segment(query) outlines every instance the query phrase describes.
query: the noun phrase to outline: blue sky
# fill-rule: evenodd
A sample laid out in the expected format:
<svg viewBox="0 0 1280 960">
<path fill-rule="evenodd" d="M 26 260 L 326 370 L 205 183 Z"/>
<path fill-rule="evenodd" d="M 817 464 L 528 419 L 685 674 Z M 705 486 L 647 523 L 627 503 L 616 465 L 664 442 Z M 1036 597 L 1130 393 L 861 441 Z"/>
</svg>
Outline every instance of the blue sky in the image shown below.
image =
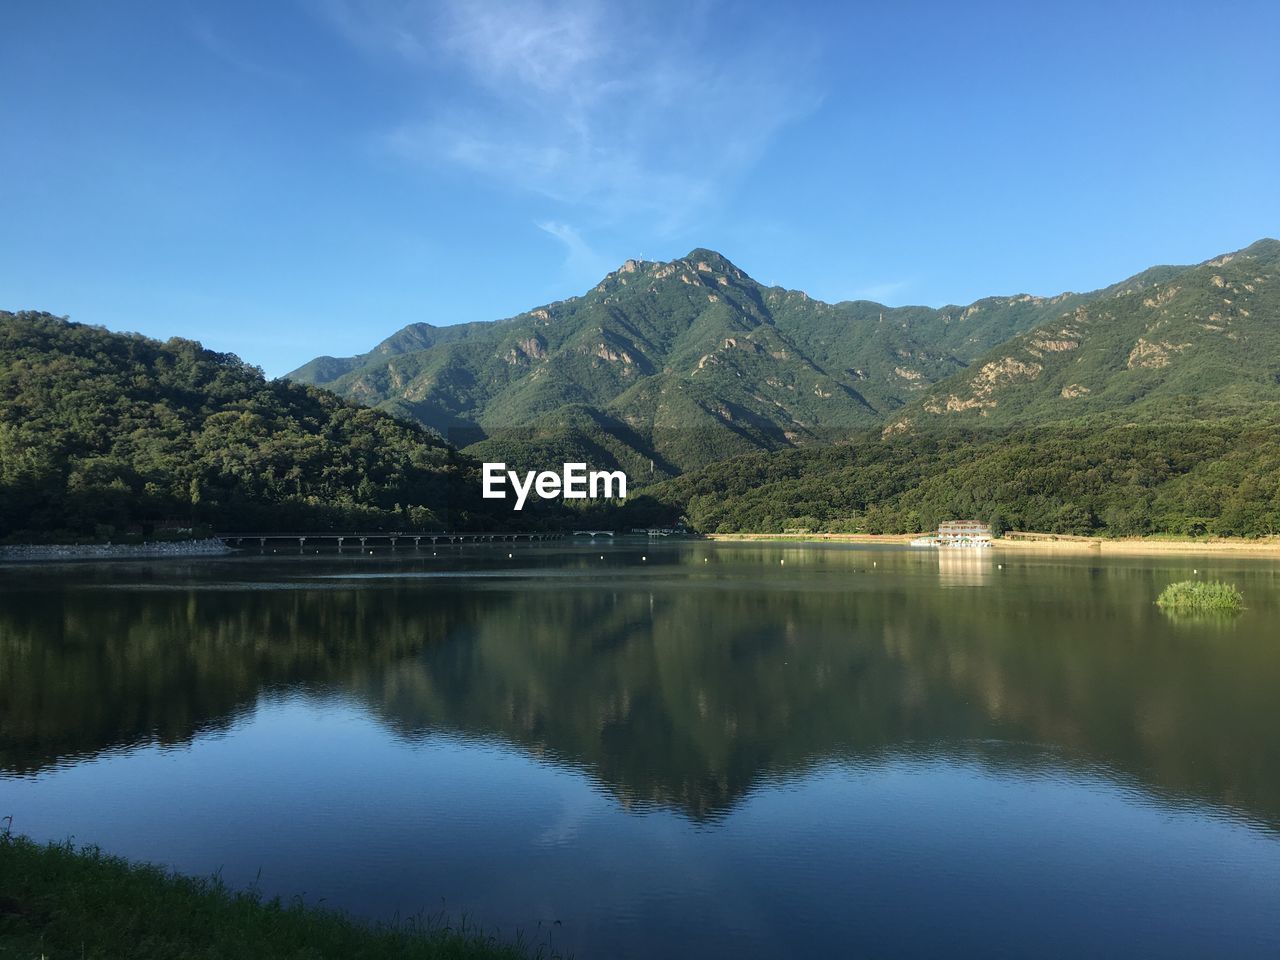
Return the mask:
<svg viewBox="0 0 1280 960">
<path fill-rule="evenodd" d="M 1 10 L 0 309 L 42 309 L 119 330 L 192 337 L 281 374 L 315 355 L 358 353 L 408 322 L 449 323 L 506 316 L 583 290 L 627 257 L 672 259 L 699 245 L 717 249 L 761 281 L 803 289 L 822 299 L 874 298 L 892 304 L 966 302 L 988 294 L 1096 288 L 1155 263 L 1194 262 L 1280 232 L 1280 3 L 803 3 L 799 4 L 332 0 L 6 3 Z"/>
</svg>

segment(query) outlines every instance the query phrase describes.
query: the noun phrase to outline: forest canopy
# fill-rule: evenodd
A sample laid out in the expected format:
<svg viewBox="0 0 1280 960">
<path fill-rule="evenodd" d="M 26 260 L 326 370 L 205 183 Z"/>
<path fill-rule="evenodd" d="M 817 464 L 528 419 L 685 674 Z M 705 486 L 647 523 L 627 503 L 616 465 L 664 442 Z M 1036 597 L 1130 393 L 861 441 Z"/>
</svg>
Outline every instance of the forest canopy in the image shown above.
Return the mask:
<svg viewBox="0 0 1280 960">
<path fill-rule="evenodd" d="M 346 401 L 324 391 L 283 380 L 267 381 L 260 369 L 186 339 L 159 341 L 69 322 L 42 312 L 0 313 L 0 538 L 28 540 L 73 537 L 109 538 L 204 526 L 220 529 L 439 528 L 479 522 L 467 498 L 472 485 L 458 482 L 474 465 L 455 457 L 440 439 L 425 428 Z"/>
<path fill-rule="evenodd" d="M 694 528 L 703 532 L 821 532 L 909 533 L 934 529 L 943 519 L 970 518 L 990 521 L 996 528 L 1114 536 L 1268 536 L 1280 533 L 1280 432 L 1276 410 L 1260 408 L 1247 415 L 1194 418 L 1198 404 L 1189 400 L 1182 411 L 1169 410 L 1167 419 L 1138 422 L 1099 418 L 1000 432 L 961 429 L 886 437 L 870 434 L 828 447 L 739 457 L 652 487 L 646 492 L 671 508 L 684 510 Z"/>
<path fill-rule="evenodd" d="M 540 501 L 519 514 L 480 496 L 479 464 L 419 424 L 355 404 L 317 387 L 266 378 L 258 368 L 188 340 L 159 341 L 69 322 L 44 313 L 0 313 L 0 539 L 23 541 L 76 538 L 109 539 L 202 528 L 220 531 L 513 529 L 520 525 L 629 528 L 674 523 L 683 515 L 698 532 L 918 532 L 951 518 L 982 518 L 997 527 L 1074 534 L 1258 537 L 1280 532 L 1280 410 L 1261 402 L 1243 411 L 1187 395 L 1133 421 L 1135 411 L 1001 430 L 957 426 L 895 434 L 855 433 L 825 445 L 734 457 L 673 479 L 641 487 L 649 477 L 633 472 L 628 503 Z M 525 438 L 514 432 L 502 442 L 504 460 L 545 459 L 565 446 L 563 438 L 535 432 Z M 608 449 L 573 445 L 571 459 L 607 457 Z"/>
</svg>

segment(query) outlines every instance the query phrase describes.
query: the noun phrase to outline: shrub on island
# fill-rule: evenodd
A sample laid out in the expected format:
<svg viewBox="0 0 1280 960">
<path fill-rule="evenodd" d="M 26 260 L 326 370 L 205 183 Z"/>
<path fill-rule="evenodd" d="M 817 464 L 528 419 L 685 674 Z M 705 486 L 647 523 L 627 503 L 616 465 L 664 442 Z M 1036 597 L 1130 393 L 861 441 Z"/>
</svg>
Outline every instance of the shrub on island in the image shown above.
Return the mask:
<svg viewBox="0 0 1280 960">
<path fill-rule="evenodd" d="M 1171 584 L 1162 591 L 1156 602 L 1163 610 L 1175 612 L 1234 612 L 1242 609 L 1243 595 L 1234 585 L 1223 582 L 1191 581 L 1182 581 Z"/>
</svg>

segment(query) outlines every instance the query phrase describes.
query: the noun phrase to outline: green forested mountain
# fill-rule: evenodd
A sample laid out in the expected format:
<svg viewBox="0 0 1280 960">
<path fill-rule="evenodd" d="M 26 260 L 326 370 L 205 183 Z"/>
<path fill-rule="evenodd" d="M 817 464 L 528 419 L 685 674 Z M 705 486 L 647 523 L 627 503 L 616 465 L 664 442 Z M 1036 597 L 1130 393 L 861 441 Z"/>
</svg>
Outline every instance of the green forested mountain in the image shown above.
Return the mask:
<svg viewBox="0 0 1280 960">
<path fill-rule="evenodd" d="M 1268 239 L 1194 267 L 1151 270 L 1144 283 L 1074 307 L 994 347 L 961 372 L 929 388 L 908 407 L 891 418 L 888 430 L 933 429 L 972 422 L 1003 426 L 1075 419 L 1101 412 L 1123 410 L 1129 418 L 1161 417 L 1181 398 L 1190 397 L 1228 409 L 1245 410 L 1260 402 L 1280 401 L 1280 242 Z"/>
<path fill-rule="evenodd" d="M 431 528 L 468 522 L 467 499 L 479 483 L 455 484 L 471 467 L 454 461 L 440 440 L 421 426 L 345 401 L 326 391 L 281 380 L 268 382 L 258 369 L 185 340 L 156 341 L 69 322 L 46 314 L 0 312 L 0 538 L 40 539 L 69 536 L 116 537 L 171 526 L 214 525 L 221 529 L 308 529 L 332 525 Z"/>
<path fill-rule="evenodd" d="M 1077 533 L 1267 534 L 1280 532 L 1280 295 L 1275 284 L 1280 242 L 1267 240 L 1193 267 L 1157 267 L 1093 294 L 987 299 L 963 308 L 886 307 L 864 301 L 825 305 L 798 292 L 760 285 L 715 253 L 701 249 L 670 263 L 629 261 L 587 294 L 496 323 L 407 327 L 361 358 L 319 358 L 293 375 L 325 386 L 265 380 L 259 370 L 188 341 L 114 334 L 36 313 L 0 313 L 0 537 L 115 536 L 167 526 L 438 528 L 567 520 L 564 504 L 541 504 L 519 516 L 480 499 L 475 456 L 525 469 L 571 460 L 624 467 L 642 495 L 610 518 L 608 504 L 580 505 L 602 525 L 628 526 L 686 514 L 700 530 L 919 530 L 949 516 L 986 516 L 1015 527 Z"/>
<path fill-rule="evenodd" d="M 892 417 L 882 430 L 849 437 L 825 448 L 730 459 L 650 489 L 650 494 L 704 531 L 826 530 L 860 532 L 909 532 L 930 529 L 947 517 L 981 517 L 1001 526 L 1074 534 L 1259 536 L 1280 534 L 1280 290 L 1276 282 L 1280 241 L 1267 240 L 1192 267 L 1157 267 L 1081 301 L 991 349 L 963 370 L 928 388 Z"/>
<path fill-rule="evenodd" d="M 585 295 L 547 305 L 503 321 L 443 328 L 419 323 L 402 330 L 366 354 L 351 358 L 320 357 L 291 374 L 292 379 L 325 386 L 348 398 L 409 417 L 445 433 L 462 428 L 467 439 L 490 438 L 485 450 L 511 450 L 516 457 L 532 443 L 539 448 L 591 448 L 641 474 L 670 475 L 737 453 L 807 444 L 880 424 L 932 384 L 947 377 L 1010 336 L 1113 291 L 1045 298 L 1026 296 L 988 298 L 962 308 L 889 307 L 866 301 L 825 304 L 799 292 L 761 285 L 716 252 L 700 249 L 672 262 L 628 261 Z"/>
</svg>

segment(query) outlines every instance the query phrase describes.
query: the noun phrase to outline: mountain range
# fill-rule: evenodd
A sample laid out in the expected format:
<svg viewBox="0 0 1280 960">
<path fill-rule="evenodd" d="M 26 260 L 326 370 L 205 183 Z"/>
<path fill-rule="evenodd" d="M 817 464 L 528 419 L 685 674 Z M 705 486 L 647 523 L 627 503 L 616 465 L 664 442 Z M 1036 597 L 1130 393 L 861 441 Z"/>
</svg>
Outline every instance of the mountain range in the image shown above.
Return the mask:
<svg viewBox="0 0 1280 960">
<path fill-rule="evenodd" d="M 961 308 L 887 307 L 864 301 L 826 305 L 796 291 L 760 285 L 724 258 L 705 249 L 669 263 L 629 261 L 586 294 L 499 322 L 407 327 L 359 358 L 319 358 L 294 375 L 329 388 L 266 378 L 238 359 L 177 338 L 164 342 L 77 324 L 45 313 L 0 311 L 0 539 L 142 536 L 163 528 L 350 529 L 509 528 L 513 523 L 563 526 L 586 515 L 565 505 L 516 517 L 480 500 L 478 459 L 502 459 L 526 469 L 572 460 L 628 469 L 633 496 L 623 505 L 592 502 L 593 525 L 622 528 L 667 524 L 684 515 L 696 530 L 915 532 L 950 516 L 983 517 L 1019 528 L 1071 533 L 1262 536 L 1280 534 L 1280 304 L 1275 283 L 1280 242 L 1266 240 L 1189 267 L 1157 267 L 1093 293 L 989 298 Z"/>
<path fill-rule="evenodd" d="M 1280 256 L 1280 242 L 1268 239 L 1188 268 L 1158 268 L 1114 295 L 1081 303 L 987 351 L 962 372 L 932 386 L 887 424 L 890 431 L 969 421 L 1008 425 L 1067 420 L 1112 411 L 1124 411 L 1129 418 L 1160 414 L 1184 397 L 1215 405 L 1219 411 L 1241 412 L 1262 401 L 1280 400 L 1280 285 L 1276 282 Z"/>
<path fill-rule="evenodd" d="M 670 262 L 628 260 L 582 296 L 543 305 L 508 319 L 446 326 L 412 323 L 358 357 L 318 357 L 287 376 L 417 421 L 483 456 L 575 455 L 660 476 L 673 476 L 740 453 L 808 446 L 870 430 L 927 430 L 958 422 L 998 425 L 1068 418 L 1190 395 L 1238 406 L 1259 398 L 1280 398 L 1280 337 L 1275 276 L 1280 241 L 1263 241 L 1195 266 L 1157 266 L 1101 290 L 1044 297 L 1025 294 L 985 298 L 964 306 L 892 307 L 866 300 L 826 303 L 794 290 L 760 284 L 718 253 L 701 248 Z"/>
</svg>

